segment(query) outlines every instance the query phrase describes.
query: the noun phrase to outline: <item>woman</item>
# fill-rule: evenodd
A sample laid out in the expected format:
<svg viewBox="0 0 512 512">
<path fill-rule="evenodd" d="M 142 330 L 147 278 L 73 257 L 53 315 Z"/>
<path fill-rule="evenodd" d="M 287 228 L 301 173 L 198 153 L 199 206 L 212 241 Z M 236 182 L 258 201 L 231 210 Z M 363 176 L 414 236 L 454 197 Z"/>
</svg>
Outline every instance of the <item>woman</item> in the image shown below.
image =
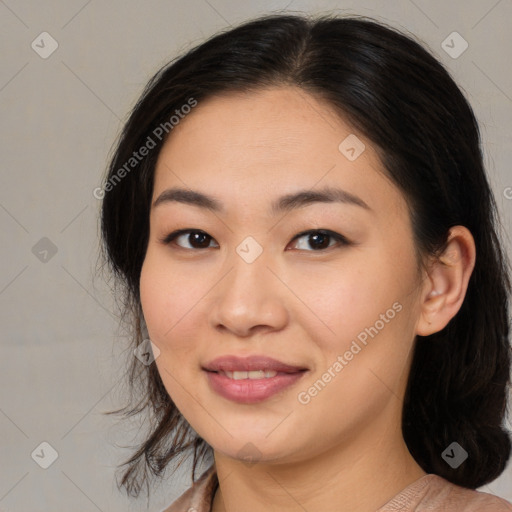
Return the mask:
<svg viewBox="0 0 512 512">
<path fill-rule="evenodd" d="M 496 230 L 494 201 L 483 167 L 478 127 L 470 106 L 441 63 L 410 38 L 371 19 L 274 15 L 257 19 L 214 37 L 172 62 L 153 77 L 131 114 L 112 159 L 103 192 L 102 223 L 105 257 L 125 291 L 124 304 L 133 321 L 133 348 L 141 357 L 133 358 L 130 384 L 141 391 L 140 401 L 125 413 L 151 412 L 151 432 L 129 461 L 121 483 L 130 495 L 138 495 L 148 471 L 159 476 L 179 454 L 194 453 L 192 480 L 199 460 L 209 458 L 210 465 L 183 496 L 165 510 L 234 511 L 292 510 L 365 512 L 399 510 L 512 511 L 509 502 L 474 489 L 494 480 L 505 468 L 512 447 L 504 423 L 510 366 L 508 303 L 510 288 L 506 262 Z"/>
</svg>

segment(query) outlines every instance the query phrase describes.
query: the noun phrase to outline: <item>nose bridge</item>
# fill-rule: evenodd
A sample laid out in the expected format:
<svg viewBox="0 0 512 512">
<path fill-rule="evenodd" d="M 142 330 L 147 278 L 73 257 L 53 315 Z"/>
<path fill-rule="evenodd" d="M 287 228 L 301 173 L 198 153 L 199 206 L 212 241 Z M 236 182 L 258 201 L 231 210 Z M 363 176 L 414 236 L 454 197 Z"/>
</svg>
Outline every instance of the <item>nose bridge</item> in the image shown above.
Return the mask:
<svg viewBox="0 0 512 512">
<path fill-rule="evenodd" d="M 265 248 L 252 237 L 246 237 L 236 248 L 229 258 L 229 266 L 232 269 L 228 278 L 228 291 L 233 293 L 234 298 L 243 299 L 261 300 L 268 295 L 270 296 L 276 293 L 270 279 L 273 275 L 266 266 L 271 266 L 271 262 L 269 261 L 270 251 Z"/>
<path fill-rule="evenodd" d="M 287 317 L 286 310 L 279 287 L 283 285 L 279 281 L 267 267 L 272 268 L 271 251 L 265 249 L 254 239 L 247 237 L 236 248 L 228 258 L 226 263 L 229 271 L 216 291 L 211 312 L 211 319 L 214 325 L 221 325 L 241 335 L 248 332 L 251 328 L 257 325 L 264 325 L 281 328 Z"/>
</svg>

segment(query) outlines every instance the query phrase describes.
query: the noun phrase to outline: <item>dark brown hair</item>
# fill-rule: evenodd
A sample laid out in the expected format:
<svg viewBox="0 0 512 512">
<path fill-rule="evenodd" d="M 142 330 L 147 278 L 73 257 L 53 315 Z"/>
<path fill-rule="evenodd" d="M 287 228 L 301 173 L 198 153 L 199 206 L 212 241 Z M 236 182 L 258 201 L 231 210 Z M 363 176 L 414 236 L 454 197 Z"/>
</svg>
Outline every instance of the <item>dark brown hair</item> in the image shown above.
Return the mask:
<svg viewBox="0 0 512 512">
<path fill-rule="evenodd" d="M 133 348 L 148 336 L 140 305 L 139 280 L 147 246 L 155 164 L 165 137 L 138 163 L 114 183 L 113 179 L 138 149 L 144 145 L 159 127 L 192 98 L 198 102 L 222 93 L 292 85 L 328 102 L 342 117 L 372 142 L 378 151 L 388 176 L 402 191 L 410 207 L 416 246 L 421 255 L 433 255 L 443 247 L 450 226 L 465 225 L 474 236 L 477 253 L 476 263 L 461 310 L 441 332 L 415 340 L 414 355 L 403 407 L 403 435 L 412 456 L 427 473 L 435 473 L 454 483 L 470 488 L 480 487 L 502 474 L 512 450 L 509 436 L 504 427 L 511 362 L 508 311 L 510 288 L 508 267 L 497 233 L 497 209 L 483 166 L 479 128 L 470 105 L 445 68 L 425 47 L 397 30 L 366 17 L 283 15 L 264 16 L 216 35 L 163 67 L 149 82 L 124 127 L 109 166 L 102 206 L 103 257 L 118 284 L 124 312 L 131 323 Z M 151 417 L 150 432 L 129 460 L 120 485 L 135 497 L 149 477 L 159 476 L 176 456 L 193 453 L 192 480 L 199 460 L 212 454 L 211 447 L 195 433 L 168 396 L 155 364 L 145 366 L 132 356 L 129 378 L 132 402 L 121 410 L 126 417 L 142 413 Z M 471 455 L 458 469 L 452 469 L 440 455 L 455 440 Z"/>
</svg>

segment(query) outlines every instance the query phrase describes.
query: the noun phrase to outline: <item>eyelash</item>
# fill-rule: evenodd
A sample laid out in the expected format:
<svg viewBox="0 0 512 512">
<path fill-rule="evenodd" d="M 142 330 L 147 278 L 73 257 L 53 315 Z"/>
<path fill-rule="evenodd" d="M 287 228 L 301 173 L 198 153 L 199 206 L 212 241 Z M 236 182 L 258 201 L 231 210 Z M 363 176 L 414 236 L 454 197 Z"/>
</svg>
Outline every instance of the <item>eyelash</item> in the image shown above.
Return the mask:
<svg viewBox="0 0 512 512">
<path fill-rule="evenodd" d="M 315 229 L 301 232 L 294 237 L 291 241 L 292 242 L 307 235 L 316 234 L 327 236 L 337 241 L 340 246 L 346 246 L 351 245 L 351 242 L 338 233 L 324 229 Z M 185 234 L 197 233 L 205 235 L 213 240 L 213 238 L 205 232 L 201 230 L 187 229 L 181 229 L 172 232 L 161 239 L 160 242 L 165 245 L 169 245 L 178 237 Z M 328 247 L 318 250 L 310 249 L 305 252 L 323 252 L 336 246 L 334 245 L 329 245 Z M 178 248 L 191 251 L 210 249 L 212 247 L 200 248 L 189 248 L 178 246 Z"/>
</svg>

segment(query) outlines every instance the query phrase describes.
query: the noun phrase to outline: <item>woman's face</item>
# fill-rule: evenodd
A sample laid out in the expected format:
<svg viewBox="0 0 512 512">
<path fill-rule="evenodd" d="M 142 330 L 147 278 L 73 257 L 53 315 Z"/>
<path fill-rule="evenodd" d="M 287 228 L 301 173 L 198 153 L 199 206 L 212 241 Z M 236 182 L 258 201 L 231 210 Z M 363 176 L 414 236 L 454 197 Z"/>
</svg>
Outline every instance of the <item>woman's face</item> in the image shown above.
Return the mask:
<svg viewBox="0 0 512 512">
<path fill-rule="evenodd" d="M 202 102 L 175 127 L 159 155 L 154 182 L 153 203 L 168 189 L 183 189 L 212 197 L 218 210 L 192 203 L 185 195 L 163 198 L 151 209 L 149 242 L 140 280 L 141 300 L 150 338 L 161 351 L 155 362 L 169 395 L 195 431 L 217 451 L 232 458 L 289 461 L 305 459 L 363 437 L 377 440 L 399 429 L 403 397 L 419 315 L 420 286 L 408 209 L 402 193 L 382 174 L 382 166 L 370 142 L 350 128 L 325 105 L 298 88 L 278 87 L 263 91 L 218 97 Z M 236 400 L 218 392 L 210 383 L 210 374 L 203 369 L 214 357 L 264 355 L 308 371 L 277 378 L 289 384 L 267 396 L 258 393 L 270 383 L 262 381 L 229 381 L 227 386 L 248 393 Z M 324 192 L 328 188 L 340 191 L 334 201 L 302 200 L 279 201 L 284 197 L 302 192 Z M 163 240 L 174 230 L 192 230 L 164 244 Z M 328 230 L 343 237 L 339 239 L 317 231 Z M 228 377 L 217 374 L 215 378 L 227 382 Z"/>
</svg>

